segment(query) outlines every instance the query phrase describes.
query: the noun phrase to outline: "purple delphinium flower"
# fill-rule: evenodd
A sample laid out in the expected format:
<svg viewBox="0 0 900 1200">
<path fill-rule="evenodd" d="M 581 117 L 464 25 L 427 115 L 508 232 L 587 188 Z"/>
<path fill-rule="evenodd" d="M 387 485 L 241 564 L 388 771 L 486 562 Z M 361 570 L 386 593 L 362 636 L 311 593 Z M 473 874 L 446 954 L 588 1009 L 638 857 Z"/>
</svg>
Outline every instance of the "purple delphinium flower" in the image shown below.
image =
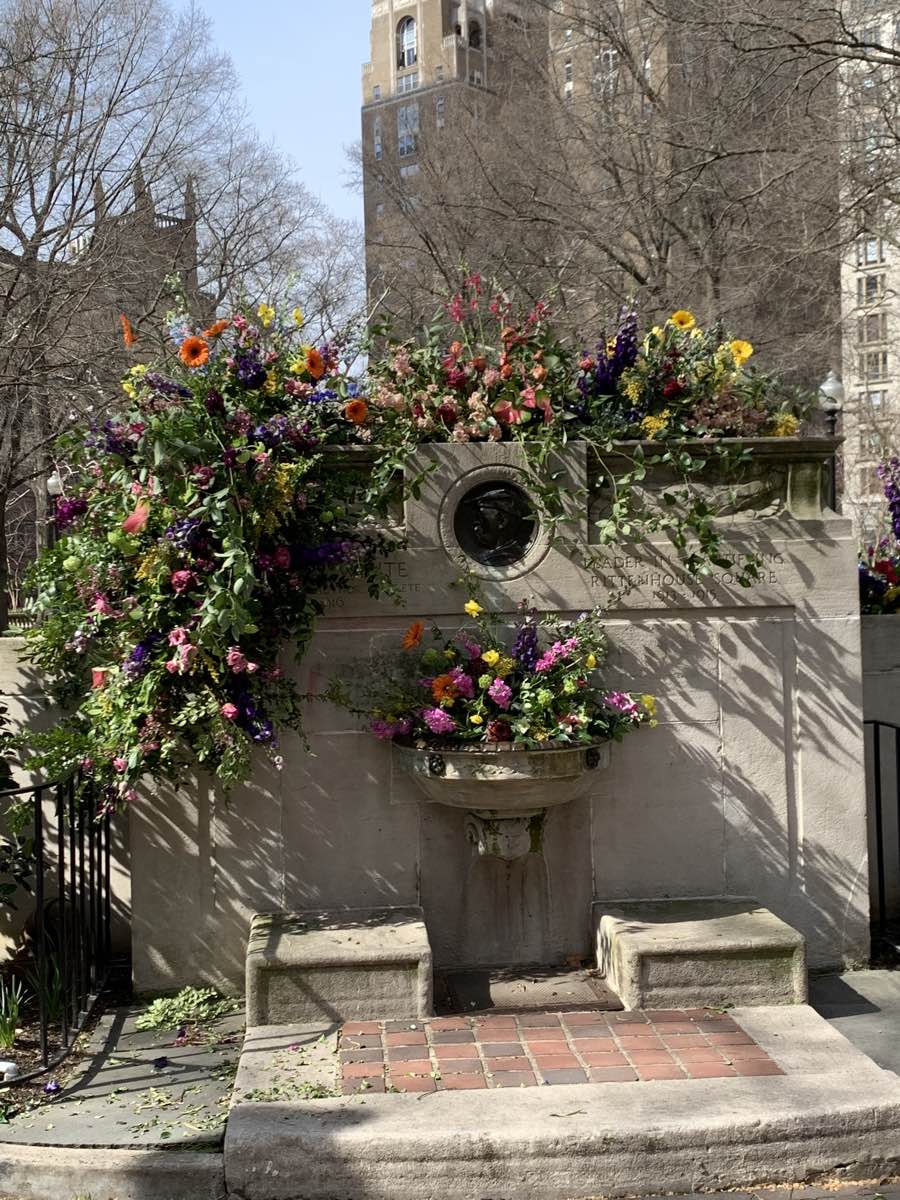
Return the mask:
<svg viewBox="0 0 900 1200">
<path fill-rule="evenodd" d="M 892 524 L 892 528 L 895 538 L 900 539 L 900 458 L 894 456 L 886 463 L 877 468 L 877 473 L 883 484 L 883 491 L 888 504 Z"/>
<path fill-rule="evenodd" d="M 123 672 L 129 680 L 136 680 L 145 674 L 150 664 L 151 645 L 147 642 L 142 642 L 135 646 L 123 666 Z"/>
<path fill-rule="evenodd" d="M 192 397 L 192 392 L 187 388 L 157 372 L 149 371 L 143 376 L 143 383 L 155 392 L 171 397 L 178 397 L 187 399 Z"/>
<path fill-rule="evenodd" d="M 259 388 L 266 382 L 267 374 L 265 367 L 255 355 L 248 353 L 242 353 L 235 356 L 234 374 L 237 380 L 241 385 L 249 390 L 253 390 Z"/>
<path fill-rule="evenodd" d="M 51 1080 L 45 1084 L 42 1090 L 45 1095 L 50 1096 L 57 1095 L 61 1090 L 61 1084 L 56 1080 Z"/>
<path fill-rule="evenodd" d="M 187 517 L 179 519 L 166 529 L 164 536 L 180 549 L 194 549 L 203 540 L 204 532 L 200 518 Z"/>
<path fill-rule="evenodd" d="M 623 310 L 620 317 L 620 324 L 611 351 L 605 338 L 598 344 L 594 368 L 579 379 L 579 389 L 584 399 L 615 395 L 618 382 L 625 370 L 634 365 L 638 352 L 636 313 Z"/>
<path fill-rule="evenodd" d="M 74 523 L 77 519 L 88 511 L 88 505 L 86 501 L 80 498 L 71 499 L 57 498 L 56 505 L 55 521 L 58 532 L 62 532 Z"/>
<path fill-rule="evenodd" d="M 530 618 L 521 627 L 517 635 L 513 649 L 513 657 L 522 669 L 529 671 L 535 670 L 539 657 L 538 632 L 537 627 Z"/>
<path fill-rule="evenodd" d="M 488 690 L 489 697 L 496 703 L 498 707 L 504 710 L 508 709 L 513 695 L 511 687 L 504 682 L 504 680 L 498 677 L 493 681 Z"/>
<path fill-rule="evenodd" d="M 441 708 L 429 708 L 422 711 L 421 717 L 431 732 L 438 735 L 445 734 L 452 734 L 457 728 L 456 721 Z"/>
</svg>

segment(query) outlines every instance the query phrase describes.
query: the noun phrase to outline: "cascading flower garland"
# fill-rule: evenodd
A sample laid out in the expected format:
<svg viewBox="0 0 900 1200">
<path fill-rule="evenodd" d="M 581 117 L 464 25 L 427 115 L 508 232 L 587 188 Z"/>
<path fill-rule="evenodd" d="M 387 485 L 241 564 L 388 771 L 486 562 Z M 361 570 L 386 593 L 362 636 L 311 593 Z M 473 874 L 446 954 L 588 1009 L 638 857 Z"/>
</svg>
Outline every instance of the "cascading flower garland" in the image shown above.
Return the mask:
<svg viewBox="0 0 900 1200">
<path fill-rule="evenodd" d="M 893 614 L 900 612 L 900 459 L 894 456 L 875 469 L 882 483 L 891 526 L 890 535 L 880 538 L 877 543 L 866 547 L 861 553 L 859 567 L 860 601 L 862 613 L 869 615 Z"/>
<path fill-rule="evenodd" d="M 177 359 L 169 372 L 134 366 L 123 383 L 130 409 L 60 452 L 72 475 L 56 510 L 58 539 L 36 565 L 33 582 L 40 621 L 29 636 L 30 658 L 50 676 L 59 697 L 77 702 L 72 714 L 50 732 L 32 737 L 37 764 L 52 778 L 78 767 L 95 781 L 108 804 L 130 800 L 143 776 L 173 781 L 183 768 L 198 764 L 229 786 L 249 778 L 253 748 L 261 747 L 279 764 L 278 729 L 300 727 L 302 697 L 278 660 L 287 643 L 306 648 L 325 593 L 365 580 L 374 592 L 380 585 L 378 562 L 387 545 L 384 535 L 361 514 L 359 478 L 329 446 L 353 444 L 367 409 L 334 346 L 305 345 L 300 312 L 284 322 L 265 304 L 196 332 L 182 316 L 169 322 Z"/>
</svg>

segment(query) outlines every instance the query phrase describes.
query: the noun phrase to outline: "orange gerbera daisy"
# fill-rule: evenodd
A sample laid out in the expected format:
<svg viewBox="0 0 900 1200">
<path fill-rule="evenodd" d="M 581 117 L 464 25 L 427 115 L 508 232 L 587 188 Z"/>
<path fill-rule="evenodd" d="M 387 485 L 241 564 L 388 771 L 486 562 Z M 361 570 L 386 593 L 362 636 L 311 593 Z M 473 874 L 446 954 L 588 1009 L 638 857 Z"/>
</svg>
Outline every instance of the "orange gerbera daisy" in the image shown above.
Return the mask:
<svg viewBox="0 0 900 1200">
<path fill-rule="evenodd" d="M 209 361 L 209 345 L 203 337 L 191 336 L 184 340 L 179 351 L 180 360 L 188 367 L 194 369 L 204 366 Z"/>
<path fill-rule="evenodd" d="M 437 703 L 442 704 L 448 702 L 452 704 L 459 694 L 458 686 L 450 673 L 436 677 L 432 683 L 432 693 L 433 697 Z"/>
<path fill-rule="evenodd" d="M 313 347 L 309 347 L 304 354 L 306 372 L 315 380 L 320 380 L 325 371 L 325 362 L 320 352 Z"/>
<path fill-rule="evenodd" d="M 213 339 L 221 335 L 230 325 L 230 321 L 226 319 L 219 319 L 212 324 L 209 328 L 203 331 L 203 338 Z"/>
<path fill-rule="evenodd" d="M 419 646 L 422 640 L 424 629 L 424 624 L 420 621 L 415 621 L 407 630 L 402 641 L 402 648 L 405 650 L 410 650 Z"/>
<path fill-rule="evenodd" d="M 355 424 L 363 424 L 366 420 L 368 416 L 368 406 L 364 400 L 356 399 L 348 402 L 344 407 L 343 414 L 345 418 Z"/>
<path fill-rule="evenodd" d="M 131 348 L 135 344 L 137 339 L 132 326 L 128 318 L 124 314 L 120 314 L 119 319 L 122 328 L 123 340 L 126 348 Z"/>
</svg>

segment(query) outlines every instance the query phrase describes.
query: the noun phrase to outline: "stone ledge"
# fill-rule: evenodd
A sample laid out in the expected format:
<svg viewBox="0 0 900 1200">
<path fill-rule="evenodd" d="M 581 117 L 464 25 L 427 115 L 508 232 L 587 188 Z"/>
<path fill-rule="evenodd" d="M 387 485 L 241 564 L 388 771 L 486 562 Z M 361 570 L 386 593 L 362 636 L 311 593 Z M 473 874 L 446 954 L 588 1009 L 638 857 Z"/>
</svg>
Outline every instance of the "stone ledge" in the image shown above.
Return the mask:
<svg viewBox="0 0 900 1200">
<path fill-rule="evenodd" d="M 314 910 L 257 914 L 252 918 L 246 963 L 246 1001 L 249 1026 L 325 1021 L 339 1022 L 379 1015 L 398 1019 L 430 1017 L 432 1009 L 432 956 L 421 908 L 415 907 L 383 909 Z"/>
<path fill-rule="evenodd" d="M 282 1103 L 237 1103 L 226 1132 L 226 1174 L 229 1191 L 243 1200 L 417 1200 L 469 1200 L 478 1196 L 502 1196 L 504 1200 L 562 1200 L 591 1195 L 617 1196 L 707 1190 L 835 1177 L 866 1179 L 896 1173 L 900 1152 L 900 1079 L 873 1064 L 807 1006 L 736 1009 L 734 1016 L 788 1071 L 780 1077 L 601 1084 L 443 1093 L 420 1096 L 382 1094 Z M 255 1031 L 254 1056 L 262 1054 L 266 1031 Z M 306 1030 L 308 1043 L 327 1030 Z"/>
<path fill-rule="evenodd" d="M 80 1194 L 95 1200 L 224 1200 L 226 1193 L 223 1155 L 194 1152 L 140 1151 L 88 1148 L 79 1149 L 4 1144 L 0 1149 L 0 1197 L 13 1197 L 17 1200 L 66 1200 Z"/>
<path fill-rule="evenodd" d="M 595 901 L 593 907 L 597 964 L 626 1009 L 715 1007 L 724 1004 L 750 1005 L 801 1004 L 807 1000 L 805 940 L 801 934 L 751 898 L 699 898 L 671 900 Z"/>
</svg>

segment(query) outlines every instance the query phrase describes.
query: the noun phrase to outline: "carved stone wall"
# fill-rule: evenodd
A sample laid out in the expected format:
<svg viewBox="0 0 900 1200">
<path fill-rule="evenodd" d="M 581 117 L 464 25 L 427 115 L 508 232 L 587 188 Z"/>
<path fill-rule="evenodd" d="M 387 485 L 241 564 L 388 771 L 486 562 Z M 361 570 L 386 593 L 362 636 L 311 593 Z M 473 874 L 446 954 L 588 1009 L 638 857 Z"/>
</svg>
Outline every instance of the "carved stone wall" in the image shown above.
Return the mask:
<svg viewBox="0 0 900 1200">
<path fill-rule="evenodd" d="M 749 590 L 737 585 L 734 571 L 718 569 L 701 584 L 688 575 L 665 543 L 617 550 L 586 568 L 538 529 L 528 532 L 520 561 L 469 562 L 491 606 L 514 616 L 520 600 L 571 615 L 616 597 L 609 614 L 609 684 L 658 696 L 660 724 L 613 747 L 611 767 L 592 776 L 588 794 L 548 813 L 541 851 L 513 863 L 482 858 L 465 836 L 466 813 L 422 802 L 413 782 L 393 768 L 390 748 L 354 726 L 344 713 L 318 705 L 308 713 L 309 754 L 298 738 L 285 738 L 283 772 L 262 767 L 252 785 L 226 802 L 210 788 L 142 798 L 131 813 L 135 974 L 139 988 L 172 987 L 201 979 L 239 990 L 249 921 L 253 911 L 302 907 L 422 904 L 438 966 L 561 961 L 589 953 L 592 899 L 751 895 L 806 934 L 813 968 L 860 962 L 868 955 L 868 878 L 856 552 L 849 523 L 821 507 L 828 446 L 784 442 L 757 511 L 740 511 L 725 524 L 730 544 L 763 557 L 762 579 Z M 436 446 L 420 452 L 431 462 L 419 498 L 406 504 L 407 547 L 388 566 L 403 605 L 355 594 L 334 597 L 301 669 L 303 688 L 317 691 L 334 675 L 358 673 L 368 657 L 396 645 L 408 622 L 419 616 L 451 628 L 460 622 L 462 604 L 453 520 L 457 503 L 484 484 L 530 486 L 515 446 Z M 575 445 L 560 465 L 559 490 L 575 531 L 587 543 L 590 474 L 583 448 Z M 523 532 L 494 496 L 483 517 L 482 540 Z"/>
</svg>

